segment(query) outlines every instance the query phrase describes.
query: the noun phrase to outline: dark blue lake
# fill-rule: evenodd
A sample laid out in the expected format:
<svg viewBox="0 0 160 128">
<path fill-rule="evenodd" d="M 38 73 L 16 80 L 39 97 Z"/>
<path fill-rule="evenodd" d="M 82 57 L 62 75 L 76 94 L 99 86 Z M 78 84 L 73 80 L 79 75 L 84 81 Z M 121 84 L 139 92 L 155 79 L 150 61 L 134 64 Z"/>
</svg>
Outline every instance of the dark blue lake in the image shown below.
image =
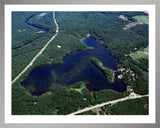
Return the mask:
<svg viewBox="0 0 160 128">
<path fill-rule="evenodd" d="M 40 95 L 45 92 L 49 90 L 50 85 L 54 83 L 59 83 L 65 86 L 66 86 L 75 82 L 81 81 L 85 81 L 89 84 L 86 84 L 87 88 L 92 91 L 97 91 L 105 89 L 112 89 L 119 92 L 122 92 L 126 90 L 126 85 L 119 79 L 118 78 L 118 72 L 115 73 L 115 78 L 114 83 L 109 83 L 102 72 L 90 62 L 89 56 L 94 56 L 100 60 L 107 67 L 112 69 L 117 70 L 116 65 L 117 67 L 118 60 L 110 56 L 110 55 L 106 48 L 102 45 L 96 40 L 88 38 L 86 38 L 85 40 L 84 38 L 84 43 L 89 47 L 94 47 L 95 49 L 88 50 L 84 51 L 80 51 L 67 55 L 63 60 L 63 64 L 59 65 L 50 65 L 42 66 L 35 68 L 21 84 L 31 92 L 31 94 L 36 95 Z"/>
</svg>

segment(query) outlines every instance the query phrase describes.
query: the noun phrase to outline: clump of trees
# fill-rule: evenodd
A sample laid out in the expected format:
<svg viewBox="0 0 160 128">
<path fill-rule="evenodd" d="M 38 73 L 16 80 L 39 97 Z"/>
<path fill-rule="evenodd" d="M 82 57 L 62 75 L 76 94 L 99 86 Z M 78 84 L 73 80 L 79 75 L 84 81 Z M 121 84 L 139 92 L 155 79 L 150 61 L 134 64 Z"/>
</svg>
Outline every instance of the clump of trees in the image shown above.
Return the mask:
<svg viewBox="0 0 160 128">
<path fill-rule="evenodd" d="M 125 91 L 126 92 L 118 92 L 108 89 L 106 90 L 101 90 L 94 93 L 95 101 L 96 104 L 102 103 L 103 102 L 112 100 L 120 98 L 125 97 L 129 95 L 129 92 Z"/>
</svg>

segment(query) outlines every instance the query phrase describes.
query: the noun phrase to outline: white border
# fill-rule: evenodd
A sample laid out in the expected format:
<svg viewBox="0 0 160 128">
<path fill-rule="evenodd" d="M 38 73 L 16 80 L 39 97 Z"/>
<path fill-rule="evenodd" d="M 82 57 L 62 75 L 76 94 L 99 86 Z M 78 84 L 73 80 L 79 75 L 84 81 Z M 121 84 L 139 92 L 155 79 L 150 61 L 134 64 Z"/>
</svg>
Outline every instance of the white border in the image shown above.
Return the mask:
<svg viewBox="0 0 160 128">
<path fill-rule="evenodd" d="M 155 70 L 155 5 L 44 5 L 5 5 L 5 123 L 155 123 Z M 114 115 L 106 116 L 72 116 L 74 115 L 60 116 L 59 115 L 53 116 L 54 115 L 47 116 L 43 115 L 39 116 L 33 116 L 35 115 L 29 116 L 23 116 L 11 115 L 11 12 L 14 11 L 148 11 L 149 13 L 149 115 L 145 116 L 112 116 Z"/>
</svg>

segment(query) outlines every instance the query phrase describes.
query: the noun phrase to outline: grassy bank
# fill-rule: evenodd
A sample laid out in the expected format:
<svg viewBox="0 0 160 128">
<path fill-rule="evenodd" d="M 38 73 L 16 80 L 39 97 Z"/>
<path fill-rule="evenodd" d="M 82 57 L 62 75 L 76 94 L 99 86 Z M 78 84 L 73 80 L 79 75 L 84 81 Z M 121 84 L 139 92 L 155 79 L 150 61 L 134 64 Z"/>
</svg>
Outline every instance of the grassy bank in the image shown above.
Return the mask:
<svg viewBox="0 0 160 128">
<path fill-rule="evenodd" d="M 115 71 L 112 69 L 111 69 L 104 67 L 103 63 L 96 58 L 94 57 L 92 57 L 91 60 L 92 63 L 102 71 L 105 75 L 108 81 L 108 82 L 113 83 L 114 81 L 115 75 Z"/>
</svg>

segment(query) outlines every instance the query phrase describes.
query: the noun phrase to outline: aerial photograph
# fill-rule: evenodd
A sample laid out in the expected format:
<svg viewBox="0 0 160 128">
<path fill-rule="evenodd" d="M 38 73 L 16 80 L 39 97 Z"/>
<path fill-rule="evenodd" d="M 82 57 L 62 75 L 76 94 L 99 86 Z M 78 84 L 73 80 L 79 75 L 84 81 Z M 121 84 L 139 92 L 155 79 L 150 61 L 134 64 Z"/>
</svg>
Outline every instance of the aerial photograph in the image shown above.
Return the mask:
<svg viewBox="0 0 160 128">
<path fill-rule="evenodd" d="M 12 53 L 11 57 L 12 63 L 11 101 L 12 115 L 95 115 L 103 115 L 107 116 L 114 115 L 149 115 L 149 14 L 145 11 L 12 11 L 12 16 L 11 20 L 12 26 Z"/>
</svg>

